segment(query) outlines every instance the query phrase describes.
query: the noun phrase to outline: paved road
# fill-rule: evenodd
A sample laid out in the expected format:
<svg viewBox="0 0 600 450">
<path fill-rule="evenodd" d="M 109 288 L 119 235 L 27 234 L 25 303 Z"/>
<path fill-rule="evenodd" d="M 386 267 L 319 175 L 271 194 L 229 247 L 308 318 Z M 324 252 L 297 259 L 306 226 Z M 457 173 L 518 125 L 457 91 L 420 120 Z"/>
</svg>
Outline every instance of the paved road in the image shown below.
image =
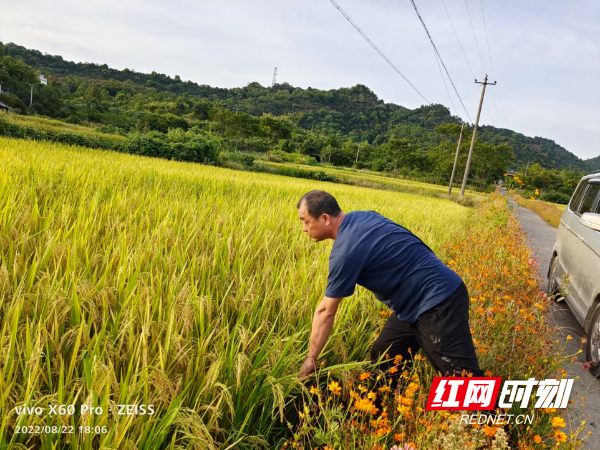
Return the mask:
<svg viewBox="0 0 600 450">
<path fill-rule="evenodd" d="M 574 383 L 570 399 L 578 399 L 569 410 L 569 414 L 575 424 L 579 425 L 582 419 L 586 421 L 586 427 L 582 437 L 590 430 L 593 434 L 587 439 L 583 448 L 587 450 L 600 450 L 600 379 L 595 379 L 588 371 L 584 371 L 580 363 L 584 361 L 583 353 L 578 355 L 578 363 L 568 364 L 564 367 L 570 379 L 579 376 Z M 518 214 L 518 218 L 539 263 L 539 274 L 544 280 L 543 290 L 547 293 L 547 275 L 553 246 L 555 241 L 557 229 L 551 226 L 532 211 L 518 206 L 509 196 L 509 201 Z M 582 329 L 564 302 L 556 303 L 551 317 L 558 329 L 556 335 L 563 345 L 566 342 L 565 354 L 574 354 L 580 349 L 585 351 L 581 342 Z M 582 403 L 581 396 L 586 398 L 585 407 L 581 407 Z M 568 335 L 572 336 L 572 341 L 565 340 Z M 501 190 L 503 195 L 507 195 L 506 190 Z"/>
</svg>

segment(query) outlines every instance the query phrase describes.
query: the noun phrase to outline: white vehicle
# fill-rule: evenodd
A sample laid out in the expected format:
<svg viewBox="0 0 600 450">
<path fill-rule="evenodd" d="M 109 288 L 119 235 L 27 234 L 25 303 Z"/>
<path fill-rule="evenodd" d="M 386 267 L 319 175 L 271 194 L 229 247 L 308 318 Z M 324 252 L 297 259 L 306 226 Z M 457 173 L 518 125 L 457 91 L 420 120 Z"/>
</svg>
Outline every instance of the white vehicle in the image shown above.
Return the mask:
<svg viewBox="0 0 600 450">
<path fill-rule="evenodd" d="M 600 376 L 600 170 L 582 178 L 560 220 L 548 275 L 548 290 L 550 294 L 562 294 L 575 317 L 587 334 L 586 354 L 587 360 L 591 363 L 590 372 L 596 376 Z"/>
</svg>

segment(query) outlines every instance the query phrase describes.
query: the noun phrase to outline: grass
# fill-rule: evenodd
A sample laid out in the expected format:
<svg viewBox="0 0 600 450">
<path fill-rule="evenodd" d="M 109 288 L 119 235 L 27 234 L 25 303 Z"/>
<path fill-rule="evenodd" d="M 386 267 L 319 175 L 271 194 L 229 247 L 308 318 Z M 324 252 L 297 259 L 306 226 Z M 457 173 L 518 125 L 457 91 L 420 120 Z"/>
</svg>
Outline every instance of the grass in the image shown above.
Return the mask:
<svg viewBox="0 0 600 450">
<path fill-rule="evenodd" d="M 301 391 L 295 375 L 305 355 L 313 309 L 325 289 L 330 242 L 316 246 L 302 234 L 295 209 L 297 199 L 309 189 L 324 188 L 336 196 L 345 210 L 373 209 L 410 228 L 435 250 L 465 226 L 469 209 L 447 200 L 160 160 L 54 144 L 0 138 L 0 301 L 2 356 L 0 364 L 1 407 L 0 447 L 33 446 L 37 448 L 220 448 L 269 448 L 288 435 L 286 424 L 292 399 Z M 356 295 L 344 302 L 325 355 L 332 366 L 365 359 L 378 327 L 380 304 L 361 288 Z M 14 408 L 25 404 L 47 408 L 48 403 L 102 406 L 105 414 L 61 416 L 17 416 Z M 106 434 L 30 435 L 14 433 L 16 425 L 107 426 Z M 132 417 L 107 412 L 111 405 L 153 404 L 157 414 Z"/>
<path fill-rule="evenodd" d="M 335 168 L 327 166 L 313 166 L 288 163 L 278 163 L 266 161 L 258 161 L 254 164 L 259 170 L 272 171 L 275 173 L 284 173 L 287 168 L 308 172 L 319 173 L 323 173 L 334 178 L 339 183 L 362 187 L 366 187 L 378 189 L 391 190 L 398 192 L 441 198 L 448 198 L 447 194 L 448 188 L 444 186 L 436 185 L 398 178 L 391 177 L 375 172 L 364 172 L 360 170 L 348 168 Z M 452 200 L 472 206 L 473 202 L 482 199 L 481 194 L 467 189 L 465 199 L 459 199 L 460 188 L 455 187 Z"/>
<path fill-rule="evenodd" d="M 524 198 L 516 192 L 512 191 L 510 193 L 514 200 L 521 206 L 529 209 L 537 213 L 544 220 L 554 227 L 558 227 L 562 214 L 565 208 L 565 205 L 556 205 L 555 204 L 539 200 L 529 200 Z M 558 207 L 562 206 L 562 208 Z"/>
<path fill-rule="evenodd" d="M 100 132 L 91 127 L 80 125 L 67 123 L 60 120 L 34 116 L 21 115 L 12 113 L 2 116 L 7 120 L 18 125 L 30 127 L 46 131 L 50 130 L 57 133 L 64 132 L 68 132 L 82 135 L 88 137 L 99 137 L 117 143 L 122 143 L 127 139 L 123 136 Z"/>
<path fill-rule="evenodd" d="M 554 203 L 550 202 L 546 202 L 552 205 L 558 209 L 562 211 L 564 211 L 566 209 L 567 205 Z"/>
<path fill-rule="evenodd" d="M 544 318 L 547 310 L 522 232 L 502 201 L 484 196 L 477 210 L 466 208 L 446 199 L 211 167 L 55 144 L 0 138 L 0 353 L 0 448 L 35 448 L 254 449 L 298 445 L 302 448 L 326 448 L 354 436 L 345 449 L 383 449 L 382 444 L 415 445 L 419 448 L 479 448 L 502 448 L 500 431 L 457 428 L 450 414 L 423 414 L 422 407 L 432 374 L 422 358 L 404 379 L 419 385 L 402 394 L 406 402 L 387 392 L 388 415 L 373 426 L 369 416 L 357 409 L 348 382 L 369 399 L 358 387 L 358 375 L 386 314 L 384 307 L 362 288 L 342 302 L 317 380 L 310 380 L 324 396 L 322 402 L 308 402 L 310 391 L 295 376 L 305 356 L 313 310 L 325 290 L 330 242 L 315 245 L 302 234 L 295 208 L 298 198 L 308 190 L 322 188 L 336 196 L 344 210 L 374 209 L 414 231 L 465 279 L 472 299 L 472 328 L 481 366 L 497 376 L 520 378 L 547 376 L 561 365 Z M 536 435 L 553 448 L 577 448 L 576 439 L 550 424 L 557 411 L 542 411 L 534 428 L 509 430 L 513 438 L 536 450 Z M 74 426 L 72 434 L 30 434 L 14 432 L 20 426 Z M 154 405 L 154 414 L 118 415 L 118 404 Z M 75 415 L 49 415 L 48 405 L 76 405 Z M 44 407 L 42 415 L 17 416 L 15 406 Z M 440 442 L 448 430 L 462 441 L 453 447 Z M 326 397 L 333 380 L 345 387 L 340 396 Z M 101 414 L 80 414 L 82 405 L 104 408 Z M 98 433 L 78 432 L 78 426 L 100 426 Z"/>
</svg>

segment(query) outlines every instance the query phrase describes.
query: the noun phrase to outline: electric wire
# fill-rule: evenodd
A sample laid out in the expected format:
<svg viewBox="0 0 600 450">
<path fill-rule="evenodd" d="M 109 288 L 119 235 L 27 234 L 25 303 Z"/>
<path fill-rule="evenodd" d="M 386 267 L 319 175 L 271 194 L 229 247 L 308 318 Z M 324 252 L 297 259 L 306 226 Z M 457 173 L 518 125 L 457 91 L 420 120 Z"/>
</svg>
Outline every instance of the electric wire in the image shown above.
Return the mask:
<svg viewBox="0 0 600 450">
<path fill-rule="evenodd" d="M 462 100 L 464 100 L 480 89 L 481 89 L 481 85 L 478 85 L 475 89 L 468 94 L 463 97 L 462 96 Z M 452 108 L 453 106 L 456 110 L 455 105 L 458 103 L 452 103 Z"/>
<path fill-rule="evenodd" d="M 486 37 L 486 41 L 488 49 L 488 54 L 492 71 L 492 75 L 494 76 L 494 79 L 496 79 L 493 62 L 492 60 L 491 51 L 489 43 L 489 39 L 488 35 L 483 6 L 483 0 L 480 0 L 481 9 L 484 27 Z M 501 106 L 502 113 L 504 117 L 505 124 L 508 126 L 505 113 L 500 95 L 497 89 L 497 94 L 499 102 Z"/>
<path fill-rule="evenodd" d="M 330 1 L 346 19 L 361 35 L 380 55 L 416 92 L 422 98 L 429 104 L 432 104 L 400 71 L 385 55 L 369 38 L 354 22 L 343 10 L 334 0 L 330 0 Z"/>
<path fill-rule="evenodd" d="M 465 2 L 466 7 L 471 27 L 476 46 L 480 60 L 484 73 L 487 73 L 487 70 L 485 66 L 483 57 L 480 49 L 472 20 L 472 19 L 468 5 L 468 1 L 464 0 Z M 490 120 L 494 117 L 489 113 L 489 109 L 488 111 L 489 116 L 490 114 Z M 492 102 L 496 103 L 495 102 L 493 94 L 492 95 Z M 501 121 L 502 120 L 500 116 L 498 115 L 499 120 Z M 487 107 L 486 105 L 486 109 L 487 111 Z"/>
<path fill-rule="evenodd" d="M 476 45 L 480 59 L 484 73 L 486 73 L 486 69 L 483 60 L 475 32 L 468 5 L 467 0 L 465 0 L 465 4 L 467 9 L 468 15 Z"/>
<path fill-rule="evenodd" d="M 476 77 L 472 69 L 465 52 L 463 48 L 457 33 L 445 4 L 444 0 L 441 1 L 443 5 L 455 35 L 458 43 L 466 62 L 469 69 L 474 79 Z"/>
<path fill-rule="evenodd" d="M 434 42 L 419 12 L 414 0 L 410 0 L 417 15 L 423 26 L 436 54 L 438 57 L 455 92 L 470 122 L 471 119 L 465 106 L 448 71 Z"/>
<path fill-rule="evenodd" d="M 440 74 L 442 78 L 444 85 L 446 91 L 449 99 L 450 104 L 452 105 L 451 108 L 454 108 L 455 111 L 458 116 L 458 112 L 453 102 L 449 91 L 447 87 L 447 84 L 442 72 L 440 64 L 439 59 L 436 54 L 436 60 Z"/>
</svg>

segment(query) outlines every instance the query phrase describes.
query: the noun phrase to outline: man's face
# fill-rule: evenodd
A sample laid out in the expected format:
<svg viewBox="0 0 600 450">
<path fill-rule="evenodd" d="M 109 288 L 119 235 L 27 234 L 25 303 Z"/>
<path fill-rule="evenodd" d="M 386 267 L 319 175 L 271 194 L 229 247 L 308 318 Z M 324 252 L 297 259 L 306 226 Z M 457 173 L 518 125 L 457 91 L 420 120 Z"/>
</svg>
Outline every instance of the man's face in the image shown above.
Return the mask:
<svg viewBox="0 0 600 450">
<path fill-rule="evenodd" d="M 303 225 L 302 229 L 314 242 L 318 242 L 328 238 L 329 234 L 331 221 L 329 215 L 324 214 L 317 218 L 310 215 L 304 202 L 303 202 L 298 210 L 298 214 Z"/>
</svg>

